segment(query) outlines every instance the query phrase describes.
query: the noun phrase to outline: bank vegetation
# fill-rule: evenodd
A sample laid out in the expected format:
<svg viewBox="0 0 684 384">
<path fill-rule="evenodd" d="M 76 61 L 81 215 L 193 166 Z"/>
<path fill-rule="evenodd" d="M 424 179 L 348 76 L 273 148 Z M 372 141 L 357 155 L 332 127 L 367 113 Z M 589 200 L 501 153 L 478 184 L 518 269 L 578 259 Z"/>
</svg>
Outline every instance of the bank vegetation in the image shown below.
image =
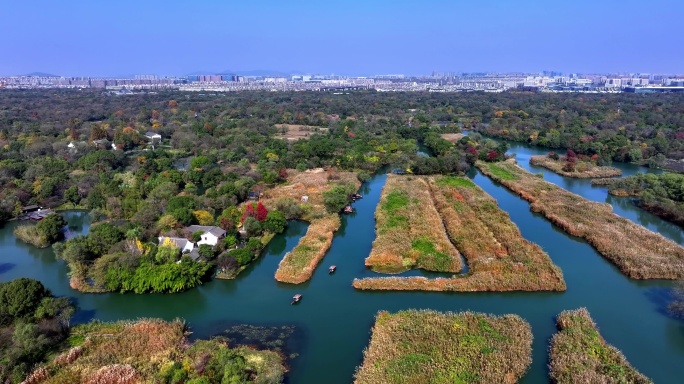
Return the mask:
<svg viewBox="0 0 684 384">
<path fill-rule="evenodd" d="M 491 163 L 477 162 L 476 166 L 485 174 L 509 188 L 530 203 L 531 210 L 542 214 L 548 219 L 571 235 L 583 238 L 588 242 L 602 255 L 617 266 L 627 276 L 637 279 L 676 279 L 684 276 L 684 248 L 664 237 L 613 213 L 610 205 L 590 201 L 535 176 L 516 165 L 513 159 L 503 162 Z"/>
<path fill-rule="evenodd" d="M 164 383 L 253 383 L 273 384 L 281 383 L 287 370 L 283 363 L 283 358 L 276 352 L 255 350 L 248 347 L 231 347 L 224 339 L 199 340 L 193 343 L 187 341 L 188 330 L 184 322 L 179 320 L 168 322 L 155 319 L 141 319 L 136 321 L 122 321 L 111 323 L 94 322 L 73 327 L 69 340 L 70 347 L 46 364 L 34 370 L 25 380 L 26 384 L 43 383 L 112 383 L 129 384 L 145 382 Z"/>
<path fill-rule="evenodd" d="M 651 383 L 652 381 L 632 367 L 620 351 L 607 343 L 600 334 L 588 311 L 584 307 L 576 310 L 563 311 L 557 318 L 558 333 L 553 336 L 550 347 L 550 374 L 552 382 L 561 384 L 570 383 Z"/>
<path fill-rule="evenodd" d="M 376 236 L 370 255 L 365 261 L 365 265 L 378 272 L 389 273 L 402 272 L 415 267 L 431 271 L 450 272 L 459 272 L 462 267 L 459 253 L 447 236 L 442 220 L 434 205 L 427 180 L 421 177 L 394 175 L 388 175 L 375 215 L 376 221 Z"/>
<path fill-rule="evenodd" d="M 457 313 L 444 313 L 428 310 L 408 310 L 393 314 L 383 311 L 378 313 L 368 348 L 364 352 L 364 361 L 355 374 L 355 384 L 418 383 L 514 383 L 521 378 L 531 364 L 531 352 L 532 334 L 529 324 L 516 315 L 494 316 L 469 312 Z"/>
<path fill-rule="evenodd" d="M 307 281 L 332 244 L 333 235 L 342 224 L 338 213 L 349 201 L 349 195 L 357 190 L 361 184 L 356 173 L 319 168 L 300 172 L 293 170 L 289 172 L 286 183 L 266 191 L 264 197 L 265 205 L 283 210 L 288 218 L 295 218 L 310 222 L 310 225 L 306 233 L 292 251 L 287 253 L 280 263 L 275 275 L 277 281 L 295 284 Z"/>
</svg>

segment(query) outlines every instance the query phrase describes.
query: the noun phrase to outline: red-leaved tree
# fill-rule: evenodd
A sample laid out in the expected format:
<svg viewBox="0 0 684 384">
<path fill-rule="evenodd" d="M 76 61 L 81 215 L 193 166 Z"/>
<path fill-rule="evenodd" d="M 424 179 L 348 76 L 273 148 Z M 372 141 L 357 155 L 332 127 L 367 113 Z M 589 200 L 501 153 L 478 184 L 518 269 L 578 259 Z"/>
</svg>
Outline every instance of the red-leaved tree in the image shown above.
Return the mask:
<svg viewBox="0 0 684 384">
<path fill-rule="evenodd" d="M 256 214 L 255 213 L 253 204 L 250 202 L 249 202 L 245 205 L 245 209 L 242 215 L 241 222 L 244 222 L 247 217 L 255 217 Z"/>
<path fill-rule="evenodd" d="M 265 206 L 260 202 L 258 202 L 256 212 L 256 217 L 258 221 L 263 222 L 267 219 L 268 212 Z"/>
</svg>

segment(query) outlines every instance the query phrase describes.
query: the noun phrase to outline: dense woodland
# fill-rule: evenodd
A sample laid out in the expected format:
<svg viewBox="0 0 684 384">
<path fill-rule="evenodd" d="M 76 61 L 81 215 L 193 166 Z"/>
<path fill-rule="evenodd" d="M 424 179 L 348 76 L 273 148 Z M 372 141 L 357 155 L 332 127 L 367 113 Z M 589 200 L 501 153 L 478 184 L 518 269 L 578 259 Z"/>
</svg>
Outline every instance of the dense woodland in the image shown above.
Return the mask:
<svg viewBox="0 0 684 384">
<path fill-rule="evenodd" d="M 285 181 L 290 169 L 304 170 L 321 167 L 355 171 L 362 180 L 382 167 L 416 174 L 463 174 L 478 160 L 501 161 L 508 146 L 485 138 L 487 134 L 554 148 L 568 148 L 601 164 L 615 160 L 662 164 L 666 158 L 684 158 L 684 130 L 681 95 L 593 95 L 519 93 L 379 93 L 368 91 L 339 94 L 316 92 L 273 93 L 269 92 L 211 93 L 166 92 L 128 95 L 116 95 L 99 90 L 4 90 L 0 96 L 0 222 L 20 215 L 22 206 L 31 204 L 60 209 L 77 208 L 89 210 L 96 223 L 90 234 L 55 245 L 56 254 L 70 265 L 73 288 L 86 291 L 177 292 L 200 284 L 216 268 L 230 275 L 252 261 L 270 235 L 284 230 L 285 219 L 297 219 L 306 213 L 294 202 L 284 203 L 261 215 L 255 205 L 247 215 L 244 202 Z M 194 242 L 196 235 L 183 230 L 193 224 L 221 226 L 228 234 L 215 248 L 199 247 L 205 264 L 194 263 L 170 244 L 157 244 L 157 235 L 184 237 Z M 15 232 L 21 239 L 37 239 L 33 245 L 46 246 L 61 239 L 54 226 L 42 225 L 21 227 Z M 462 129 L 474 129 L 486 135 L 472 134 L 452 144 L 439 135 Z M 337 210 L 345 204 L 345 196 L 334 196 L 328 209 Z M 426 157 L 416 154 L 419 143 L 429 148 L 434 156 Z M 161 136 L 161 140 L 145 136 L 150 132 Z"/>
<path fill-rule="evenodd" d="M 609 192 L 616 195 L 625 195 L 638 197 L 635 202 L 640 207 L 679 225 L 684 227 L 684 175 L 671 173 L 657 174 L 639 174 L 634 176 L 613 180 L 609 185 Z"/>
</svg>

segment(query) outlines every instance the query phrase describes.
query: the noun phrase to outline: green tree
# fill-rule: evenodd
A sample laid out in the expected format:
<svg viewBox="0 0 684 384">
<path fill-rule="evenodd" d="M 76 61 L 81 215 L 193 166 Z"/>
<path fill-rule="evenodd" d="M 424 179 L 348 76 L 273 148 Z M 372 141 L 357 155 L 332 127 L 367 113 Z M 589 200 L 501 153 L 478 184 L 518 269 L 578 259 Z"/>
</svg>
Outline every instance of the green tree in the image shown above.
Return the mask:
<svg viewBox="0 0 684 384">
<path fill-rule="evenodd" d="M 354 190 L 353 186 L 349 185 L 334 185 L 330 190 L 323 192 L 323 196 L 324 204 L 326 208 L 329 213 L 336 213 L 340 211 L 348 204 L 349 200 L 349 196 Z"/>
<path fill-rule="evenodd" d="M 64 238 L 63 229 L 67 224 L 66 220 L 59 214 L 50 214 L 38 223 L 36 227 L 37 232 L 41 239 L 50 244 L 56 242 Z"/>
<path fill-rule="evenodd" d="M 3 324 L 8 324 L 19 318 L 25 318 L 32 319 L 43 298 L 51 296 L 50 292 L 38 281 L 26 278 L 19 278 L 6 283 L 0 283 L 0 322 Z"/>
<path fill-rule="evenodd" d="M 246 218 L 243 225 L 244 229 L 247 233 L 248 236 L 251 237 L 257 236 L 261 234 L 263 229 L 261 223 L 255 218 L 250 216 Z"/>
<path fill-rule="evenodd" d="M 276 233 L 274 234 L 280 233 L 284 231 L 287 225 L 287 221 L 284 213 L 279 211 L 273 211 L 269 212 L 263 224 L 263 229 L 271 233 Z"/>
<path fill-rule="evenodd" d="M 213 247 L 207 244 L 201 244 L 198 251 L 200 256 L 207 260 L 211 260 L 214 259 L 215 255 Z"/>
</svg>

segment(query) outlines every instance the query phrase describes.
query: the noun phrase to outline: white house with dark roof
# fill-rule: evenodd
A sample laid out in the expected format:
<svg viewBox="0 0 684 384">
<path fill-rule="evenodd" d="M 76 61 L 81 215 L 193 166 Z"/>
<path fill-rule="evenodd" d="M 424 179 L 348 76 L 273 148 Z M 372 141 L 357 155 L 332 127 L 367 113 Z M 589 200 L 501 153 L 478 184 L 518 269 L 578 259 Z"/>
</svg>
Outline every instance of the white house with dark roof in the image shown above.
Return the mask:
<svg viewBox="0 0 684 384">
<path fill-rule="evenodd" d="M 202 232 L 201 238 L 197 243 L 198 245 L 207 244 L 215 247 L 219 240 L 225 237 L 226 231 L 219 227 L 215 226 L 208 226 L 192 225 L 186 228 L 189 233 Z"/>
<path fill-rule="evenodd" d="M 145 135 L 145 137 L 149 139 L 152 142 L 161 142 L 162 138 L 163 137 L 159 134 L 155 132 L 149 131 L 147 131 Z"/>
<path fill-rule="evenodd" d="M 159 236 L 158 239 L 160 245 L 164 244 L 167 240 L 173 245 L 181 250 L 181 253 L 191 252 L 195 248 L 194 243 L 187 239 L 182 238 Z"/>
</svg>

